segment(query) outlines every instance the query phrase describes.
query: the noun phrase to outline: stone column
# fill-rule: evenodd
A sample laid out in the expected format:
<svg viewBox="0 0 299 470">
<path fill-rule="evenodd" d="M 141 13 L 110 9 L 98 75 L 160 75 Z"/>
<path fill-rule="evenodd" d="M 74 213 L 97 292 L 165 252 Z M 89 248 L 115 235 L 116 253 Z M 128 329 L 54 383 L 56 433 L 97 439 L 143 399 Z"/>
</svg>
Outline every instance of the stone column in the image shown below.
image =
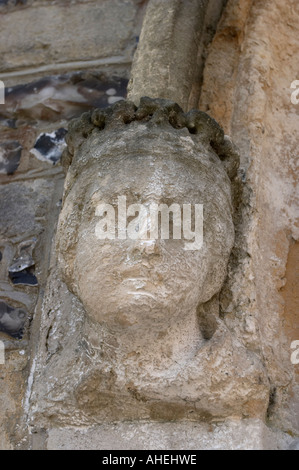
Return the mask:
<svg viewBox="0 0 299 470">
<path fill-rule="evenodd" d="M 139 46 L 135 55 L 128 91 L 128 98 L 138 104 L 141 97 L 146 96 L 169 99 L 175 101 L 186 111 L 196 69 L 198 48 L 203 28 L 205 16 L 209 0 L 150 0 L 145 17 L 141 34 Z"/>
</svg>

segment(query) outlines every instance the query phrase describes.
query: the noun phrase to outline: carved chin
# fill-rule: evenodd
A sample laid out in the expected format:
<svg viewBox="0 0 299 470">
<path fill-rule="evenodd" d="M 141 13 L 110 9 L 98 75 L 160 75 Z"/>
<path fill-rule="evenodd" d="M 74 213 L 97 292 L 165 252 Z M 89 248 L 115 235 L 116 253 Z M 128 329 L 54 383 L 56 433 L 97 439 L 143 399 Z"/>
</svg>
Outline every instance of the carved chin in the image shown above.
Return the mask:
<svg viewBox="0 0 299 470">
<path fill-rule="evenodd" d="M 166 290 L 164 286 L 156 287 L 149 283 L 131 279 L 126 280 L 114 286 L 110 286 L 109 293 L 105 288 L 99 289 L 96 295 L 92 287 L 90 291 L 85 284 L 81 286 L 79 295 L 89 317 L 94 321 L 116 327 L 132 326 L 144 328 L 147 323 L 152 328 L 153 321 L 157 324 L 165 324 L 165 327 L 170 326 L 173 320 L 175 321 L 176 313 L 196 308 L 197 301 L 195 295 L 183 296 L 180 290 L 174 288 L 171 292 Z"/>
</svg>

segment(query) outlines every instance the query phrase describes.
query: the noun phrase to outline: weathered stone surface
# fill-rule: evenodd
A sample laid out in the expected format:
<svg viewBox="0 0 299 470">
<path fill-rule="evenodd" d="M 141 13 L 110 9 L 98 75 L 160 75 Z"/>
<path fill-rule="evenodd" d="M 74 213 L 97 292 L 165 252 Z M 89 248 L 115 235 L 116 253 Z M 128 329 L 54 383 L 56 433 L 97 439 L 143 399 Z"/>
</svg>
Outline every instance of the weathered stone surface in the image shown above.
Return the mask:
<svg viewBox="0 0 299 470">
<path fill-rule="evenodd" d="M 24 5 L 27 3 L 27 0 L 0 0 L 0 7 L 6 6 L 7 7 L 13 6 Z"/>
<path fill-rule="evenodd" d="M 8 305 L 4 302 L 0 301 L 0 331 L 6 333 L 14 338 L 21 339 L 23 335 L 23 331 L 26 320 L 26 313 L 24 310 L 16 309 Z"/>
<path fill-rule="evenodd" d="M 0 144 L 0 173 L 10 175 L 14 173 L 17 169 L 20 161 L 22 148 L 19 142 L 15 141 L 7 141 Z"/>
<path fill-rule="evenodd" d="M 17 179 L 35 178 L 38 169 L 45 178 L 57 175 L 61 171 L 58 166 L 56 172 L 51 172 L 50 165 L 59 163 L 64 144 L 63 134 L 68 126 L 68 120 L 81 115 L 84 111 L 98 107 L 104 108 L 115 102 L 125 99 L 127 80 L 119 77 L 111 77 L 103 73 L 75 73 L 59 76 L 46 77 L 26 85 L 11 87 L 7 90 L 5 105 L 0 106 L 0 129 L 1 133 L 0 154 L 0 181 L 9 182 L 15 180 L 7 177 L 13 174 Z"/>
<path fill-rule="evenodd" d="M 268 414 L 270 422 L 294 434 L 298 434 L 299 429 L 298 414 L 298 366 L 291 363 L 291 342 L 298 339 L 298 316 L 297 299 L 298 287 L 294 288 L 296 273 L 294 263 L 297 258 L 298 230 L 298 166 L 297 161 L 298 135 L 298 106 L 291 102 L 291 83 L 298 78 L 299 31 L 298 27 L 299 3 L 295 0 L 282 3 L 278 0 L 271 2 L 240 1 L 230 0 L 228 4 L 207 58 L 200 108 L 219 121 L 241 150 L 241 168 L 246 184 L 249 205 L 243 211 L 243 220 L 239 230 L 246 235 L 241 243 L 244 254 L 231 266 L 229 286 L 223 299 L 222 308 L 229 328 L 240 331 L 240 336 L 253 351 L 262 351 L 271 385 L 271 390 Z"/>
<path fill-rule="evenodd" d="M 259 357 L 242 346 L 238 338 L 226 328 L 219 315 L 218 295 L 226 275 L 227 262 L 234 242 L 233 213 L 231 198 L 231 184 L 225 167 L 215 150 L 226 160 L 237 156 L 217 124 L 202 112 L 184 114 L 173 102 L 144 99 L 137 110 L 132 103 L 124 102 L 104 111 L 96 111 L 72 123 L 68 136 L 70 167 L 67 174 L 64 199 L 57 235 L 58 266 L 68 287 L 78 299 L 66 291 L 54 270 L 48 286 L 46 301 L 43 307 L 42 333 L 31 398 L 31 419 L 35 426 L 47 428 L 49 422 L 64 425 L 134 419 L 172 421 L 223 418 L 230 416 L 266 417 L 269 390 L 264 368 Z M 201 250 L 185 251 L 183 240 L 98 240 L 95 235 L 97 222 L 96 209 L 101 202 L 113 204 L 119 196 L 126 196 L 129 204 L 139 202 L 146 204 L 153 202 L 204 204 L 204 242 Z"/>
<path fill-rule="evenodd" d="M 200 94 L 202 75 L 208 46 L 213 37 L 224 6 L 227 0 L 211 0 L 207 1 L 187 0 L 183 2 L 179 0 L 150 0 L 146 11 L 139 43 L 133 62 L 131 77 L 128 88 L 128 97 L 137 104 L 142 96 L 146 95 L 155 98 L 170 99 L 177 102 L 186 111 L 196 107 Z"/>
<path fill-rule="evenodd" d="M 50 2 L 38 1 L 24 7 L 8 11 L 4 10 L 1 16 L 1 30 L 0 34 L 1 54 L 1 72 L 8 72 L 16 69 L 68 62 L 87 61 L 113 56 L 122 56 L 126 55 L 129 59 L 135 44 L 134 38 L 135 32 L 136 2 L 129 0 L 122 2 L 117 0 L 90 2 L 72 2 L 66 0 L 57 2 Z"/>
<path fill-rule="evenodd" d="M 13 238 L 13 237 L 23 242 L 22 237 L 26 238 L 40 234 L 42 230 L 41 217 L 45 216 L 48 199 L 48 194 L 51 193 L 52 181 L 35 180 L 34 182 L 29 181 L 21 183 L 12 183 L 1 187 L 0 210 L 1 215 L 0 220 L 0 236 L 2 239 Z"/>
<path fill-rule="evenodd" d="M 34 273 L 35 263 L 32 252 L 38 239 L 34 237 L 30 240 L 20 243 L 18 247 L 17 255 L 14 259 L 12 263 L 8 268 L 9 277 L 14 285 L 22 285 L 37 286 L 38 282 L 36 277 Z"/>
<path fill-rule="evenodd" d="M 186 111 L 193 81 L 195 76 L 198 44 L 201 38 L 208 0 L 186 0 L 182 2 L 178 0 L 150 0 L 147 9 L 141 33 L 140 42 L 135 55 L 128 91 L 128 97 L 137 104 L 142 96 L 149 96 L 155 98 L 171 99 L 177 102 Z"/>
<path fill-rule="evenodd" d="M 5 342 L 6 347 L 5 352 L 5 364 L 0 366 L 0 397 L 1 403 L 0 426 L 0 446 L 1 450 L 11 450 L 17 447 L 21 442 L 24 437 L 22 426 L 20 426 L 24 414 L 23 403 L 23 398 L 25 394 L 28 362 L 27 352 L 25 352 L 26 344 L 16 344 L 17 340 L 13 342 L 6 341 L 1 335 L 1 340 Z"/>
<path fill-rule="evenodd" d="M 47 277 L 47 247 L 54 227 L 53 220 L 56 216 L 52 201 L 58 188 L 56 179 L 36 179 L 32 181 L 18 182 L 2 185 L 0 189 L 0 249 L 1 253 L 0 268 L 0 341 L 5 345 L 5 364 L 0 364 L 0 394 L 1 406 L 0 429 L 0 449 L 23 448 L 27 445 L 26 436 L 28 432 L 24 407 L 29 368 L 30 341 L 35 345 L 36 338 L 34 329 L 31 324 L 33 319 L 38 296 L 37 276 L 42 289 Z"/>
<path fill-rule="evenodd" d="M 229 420 L 225 423 L 207 425 L 200 423 L 127 423 L 104 425 L 97 427 L 76 429 L 72 428 L 58 429 L 53 428 L 50 432 L 45 444 L 48 450 L 69 450 L 73 449 L 112 450 L 220 450 L 287 450 L 289 446 L 295 450 L 296 444 L 292 437 L 268 429 L 262 421 L 256 420 L 247 420 L 237 421 Z"/>
</svg>

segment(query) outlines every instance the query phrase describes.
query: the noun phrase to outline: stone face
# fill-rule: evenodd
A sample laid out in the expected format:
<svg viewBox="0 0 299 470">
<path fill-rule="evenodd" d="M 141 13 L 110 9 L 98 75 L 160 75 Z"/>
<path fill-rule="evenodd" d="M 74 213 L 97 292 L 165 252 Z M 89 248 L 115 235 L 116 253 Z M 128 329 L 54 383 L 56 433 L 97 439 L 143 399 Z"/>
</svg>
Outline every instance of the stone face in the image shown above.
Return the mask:
<svg viewBox="0 0 299 470">
<path fill-rule="evenodd" d="M 225 326 L 219 315 L 218 295 L 227 273 L 226 268 L 234 240 L 233 211 L 231 200 L 231 182 L 227 173 L 237 164 L 235 151 L 217 124 L 202 112 L 184 114 L 178 106 L 168 101 L 143 99 L 138 110 L 131 102 L 124 102 L 104 111 L 97 110 L 72 123 L 67 136 L 69 153 L 64 156 L 66 166 L 70 164 L 66 179 L 63 207 L 60 216 L 56 240 L 59 271 L 51 275 L 43 308 L 42 333 L 31 398 L 31 421 L 38 427 L 47 427 L 50 416 L 52 423 L 76 426 L 80 423 L 99 423 L 107 421 L 141 419 L 157 421 L 206 420 L 236 416 L 264 417 L 268 404 L 268 383 L 262 363 L 258 357 L 244 348 L 238 339 Z M 146 205 L 152 202 L 204 204 L 204 240 L 202 248 L 194 251 L 184 250 L 183 240 L 100 240 L 96 238 L 98 204 L 117 202 L 119 196 L 126 196 L 128 204 L 140 202 Z M 71 293 L 59 280 L 59 273 Z M 231 158 L 235 165 L 226 165 Z"/>
<path fill-rule="evenodd" d="M 152 279 L 153 285 L 149 292 L 159 288 L 157 282 L 161 276 L 166 290 L 162 297 L 172 298 L 181 285 L 184 296 L 190 298 L 192 291 L 197 297 L 197 303 L 204 303 L 211 299 L 220 289 L 226 274 L 226 265 L 233 243 L 232 207 L 230 201 L 230 181 L 220 160 L 213 152 L 204 152 L 204 146 L 217 139 L 211 124 L 211 136 L 205 128 L 209 123 L 199 122 L 191 115 L 185 116 L 170 103 L 155 107 L 156 101 L 143 101 L 134 118 L 128 116 L 133 110 L 130 103 L 123 103 L 105 112 L 107 116 L 104 131 L 96 125 L 89 138 L 76 148 L 66 182 L 65 197 L 58 230 L 58 254 L 65 280 L 73 292 L 77 294 L 92 317 L 97 320 L 97 312 L 100 299 L 95 292 L 100 294 L 103 315 L 113 316 L 110 310 L 112 298 L 115 293 L 118 303 L 122 298 L 125 304 L 127 285 L 122 293 L 118 286 L 124 279 L 113 282 L 114 273 L 125 255 L 132 257 L 132 264 L 137 266 L 144 256 L 158 255 L 158 262 L 168 270 L 158 268 Z M 205 234 L 203 249 L 188 250 L 188 243 L 169 242 L 169 256 L 163 240 L 161 249 L 150 242 L 134 244 L 120 241 L 97 240 L 97 207 L 102 201 L 112 205 L 120 197 L 125 197 L 127 206 L 139 203 L 149 205 L 153 202 L 159 205 L 168 200 L 168 204 L 204 204 Z M 85 128 L 80 128 L 76 122 L 76 127 L 67 138 L 72 149 Z M 110 252 L 109 263 L 97 256 L 98 251 Z M 177 285 L 173 275 L 176 263 L 182 266 L 182 274 L 177 273 Z M 134 275 L 134 267 L 130 270 L 128 266 L 124 266 L 128 278 Z M 184 126 L 174 122 L 180 118 L 189 122 Z M 152 275 L 146 270 L 138 276 L 146 278 Z M 192 138 L 187 126 L 200 136 Z M 173 125 L 181 125 L 181 129 L 176 129 L 168 122 L 173 119 Z M 113 295 L 109 295 L 113 285 L 117 286 Z M 128 124 L 120 124 L 127 119 L 132 119 Z M 217 238 L 213 233 L 217 222 Z M 215 127 L 215 133 L 221 134 L 221 130 Z M 94 111 L 94 122 L 99 119 Z M 200 272 L 195 269 L 200 266 Z M 195 284 L 191 280 L 194 276 Z"/>
<path fill-rule="evenodd" d="M 36 1 L 18 2 L 11 0 L 0 8 L 1 35 L 5 24 L 10 31 L 2 43 L 4 55 L 10 49 L 14 57 L 11 63 L 8 55 L 1 62 L 1 78 L 5 86 L 5 105 L 0 104 L 0 130 L 1 134 L 0 161 L 0 301 L 15 311 L 26 311 L 26 321 L 22 339 L 10 336 L 7 331 L 12 322 L 6 310 L 1 317 L 0 339 L 5 345 L 5 364 L 0 366 L 0 396 L 2 404 L 0 422 L 0 449 L 28 447 L 26 439 L 29 431 L 25 421 L 30 393 L 30 352 L 36 349 L 39 339 L 39 305 L 48 276 L 49 252 L 62 197 L 62 170 L 59 162 L 60 152 L 54 152 L 55 167 L 46 157 L 53 157 L 53 153 L 46 152 L 45 145 L 37 145 L 38 159 L 30 152 L 39 141 L 39 136 L 56 133 L 58 129 L 67 128 L 69 120 L 94 107 L 106 107 L 126 96 L 128 70 L 141 23 L 143 6 L 136 2 L 102 2 Z M 35 236 L 38 240 L 29 260 L 20 246 Z M 84 18 L 92 16 L 95 12 L 101 16 L 94 17 L 92 29 L 83 25 Z M 50 47 L 39 48 L 38 37 L 44 40 L 47 35 Z M 61 21 L 65 23 L 58 36 L 53 27 Z M 75 28 L 78 43 L 68 41 Z M 85 40 L 93 51 L 89 58 Z M 94 38 L 99 38 L 100 46 L 95 48 Z M 61 40 L 64 29 L 67 39 Z M 72 31 L 66 31 L 67 22 Z M 33 22 L 34 16 L 39 22 Z M 82 41 L 78 38 L 82 32 Z"/>
</svg>

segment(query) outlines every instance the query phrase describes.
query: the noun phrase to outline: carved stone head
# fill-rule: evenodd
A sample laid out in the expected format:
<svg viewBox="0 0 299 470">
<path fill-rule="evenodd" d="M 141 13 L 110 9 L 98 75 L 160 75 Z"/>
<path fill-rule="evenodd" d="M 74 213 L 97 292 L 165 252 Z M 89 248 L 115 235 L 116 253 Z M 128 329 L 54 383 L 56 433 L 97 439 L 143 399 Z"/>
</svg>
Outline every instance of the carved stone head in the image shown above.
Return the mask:
<svg viewBox="0 0 299 470">
<path fill-rule="evenodd" d="M 238 166 L 237 152 L 216 122 L 204 113 L 195 110 L 186 114 L 173 102 L 143 98 L 138 108 L 125 100 L 110 108 L 87 113 L 69 125 L 68 150 L 62 159 L 67 172 L 63 205 L 59 220 L 57 236 L 58 273 L 53 269 L 44 314 L 45 358 L 39 367 L 40 377 L 36 382 L 33 397 L 47 397 L 47 403 L 39 418 L 43 423 L 46 417 L 69 424 L 124 420 L 173 420 L 231 416 L 254 412 L 263 415 L 268 391 L 267 378 L 262 365 L 234 336 L 219 314 L 218 296 L 226 276 L 229 257 L 234 243 L 234 232 L 231 184 Z M 61 288 L 59 305 L 53 308 L 52 291 Z M 163 224 L 163 207 L 172 221 Z M 152 215 L 152 207 L 161 209 L 161 213 Z M 60 282 L 61 275 L 71 294 Z M 55 319 L 51 320 L 48 313 L 54 311 Z"/>
<path fill-rule="evenodd" d="M 184 114 L 178 105 L 168 101 L 143 98 L 138 109 L 131 102 L 121 102 L 106 110 L 87 113 L 71 124 L 68 139 L 68 152 L 63 159 L 71 164 L 67 174 L 64 201 L 58 228 L 58 255 L 63 278 L 70 289 L 82 302 L 87 314 L 92 320 L 118 331 L 160 331 L 188 321 L 188 317 L 198 306 L 210 300 L 220 290 L 227 273 L 227 264 L 234 241 L 230 178 L 236 170 L 238 164 L 230 142 L 224 138 L 223 131 L 209 116 L 199 111 Z M 162 238 L 161 228 L 152 238 L 150 208 L 170 208 L 169 214 L 174 220 L 168 239 Z M 203 222 L 199 217 L 203 205 Z"/>
</svg>

